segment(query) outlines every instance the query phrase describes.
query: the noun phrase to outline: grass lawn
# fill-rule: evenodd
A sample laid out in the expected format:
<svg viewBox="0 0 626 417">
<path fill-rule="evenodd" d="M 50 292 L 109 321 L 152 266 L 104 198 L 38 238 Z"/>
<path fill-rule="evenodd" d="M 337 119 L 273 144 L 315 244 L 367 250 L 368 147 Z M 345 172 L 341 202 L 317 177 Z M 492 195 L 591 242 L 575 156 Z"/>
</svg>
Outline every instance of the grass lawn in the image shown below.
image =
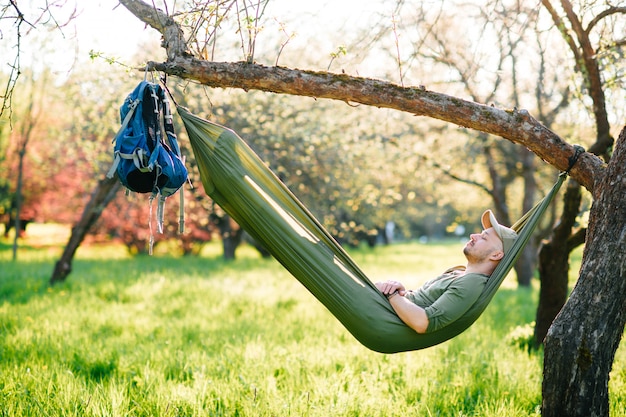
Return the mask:
<svg viewBox="0 0 626 417">
<path fill-rule="evenodd" d="M 47 283 L 62 247 L 49 237 L 50 228 L 31 230 L 16 263 L 11 260 L 11 241 L 0 240 L 0 416 L 441 416 L 538 416 L 541 402 L 542 352 L 529 353 L 512 342 L 529 334 L 535 313 L 538 289 L 518 290 L 511 275 L 480 319 L 466 332 L 448 342 L 426 350 L 389 355 L 372 352 L 361 346 L 309 293 L 274 260 L 261 259 L 250 247 L 240 248 L 237 262 L 223 262 L 218 244 L 210 244 L 200 257 L 180 258 L 158 253 L 154 256 L 129 257 L 121 246 L 94 246 L 80 248 L 67 282 L 50 288 Z M 460 243 L 450 242 L 435 244 L 408 243 L 350 252 L 373 280 L 395 277 L 413 288 L 448 266 L 463 263 Z M 626 416 L 626 349 L 622 346 L 618 351 L 610 381 L 612 416 Z M 64 229 L 55 229 L 52 236 L 66 236 Z"/>
</svg>

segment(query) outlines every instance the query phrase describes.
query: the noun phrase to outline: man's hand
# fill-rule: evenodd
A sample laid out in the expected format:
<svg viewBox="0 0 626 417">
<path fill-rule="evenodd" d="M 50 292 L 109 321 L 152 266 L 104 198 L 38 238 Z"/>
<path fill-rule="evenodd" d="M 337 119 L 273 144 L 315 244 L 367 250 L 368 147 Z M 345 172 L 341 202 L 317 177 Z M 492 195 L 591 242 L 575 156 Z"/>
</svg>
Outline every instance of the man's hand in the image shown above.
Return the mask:
<svg viewBox="0 0 626 417">
<path fill-rule="evenodd" d="M 374 284 L 389 300 L 392 307 L 401 320 L 418 333 L 425 333 L 428 327 L 429 320 L 425 310 L 404 297 L 407 291 L 403 284 L 397 281 L 389 280 L 382 282 L 378 282 Z M 389 294 L 397 294 L 401 297 L 397 297 Z"/>
<path fill-rule="evenodd" d="M 380 282 L 375 283 L 375 286 L 386 296 L 392 294 L 397 291 L 399 295 L 404 296 L 406 293 L 406 289 L 403 284 L 397 281 L 389 280 L 388 281 Z"/>
</svg>

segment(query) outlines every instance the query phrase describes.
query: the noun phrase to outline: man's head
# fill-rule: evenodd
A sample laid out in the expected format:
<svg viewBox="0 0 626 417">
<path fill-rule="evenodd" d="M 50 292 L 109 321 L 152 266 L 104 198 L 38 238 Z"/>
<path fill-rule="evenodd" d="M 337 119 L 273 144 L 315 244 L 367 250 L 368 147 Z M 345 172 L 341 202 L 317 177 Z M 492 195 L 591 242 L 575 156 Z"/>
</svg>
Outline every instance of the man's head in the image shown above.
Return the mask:
<svg viewBox="0 0 626 417">
<path fill-rule="evenodd" d="M 483 214 L 481 220 L 484 229 L 493 228 L 496 234 L 501 241 L 504 254 L 508 253 L 508 252 L 512 247 L 518 236 L 516 232 L 512 229 L 499 224 L 491 210 L 486 210 Z"/>
<path fill-rule="evenodd" d="M 488 275 L 492 274 L 496 267 L 505 255 L 511 248 L 517 238 L 517 234 L 510 228 L 500 225 L 491 211 L 487 210 L 481 218 L 484 231 L 478 234 L 471 234 L 470 239 L 464 248 L 463 251 L 468 261 L 466 271 L 476 272 Z"/>
</svg>

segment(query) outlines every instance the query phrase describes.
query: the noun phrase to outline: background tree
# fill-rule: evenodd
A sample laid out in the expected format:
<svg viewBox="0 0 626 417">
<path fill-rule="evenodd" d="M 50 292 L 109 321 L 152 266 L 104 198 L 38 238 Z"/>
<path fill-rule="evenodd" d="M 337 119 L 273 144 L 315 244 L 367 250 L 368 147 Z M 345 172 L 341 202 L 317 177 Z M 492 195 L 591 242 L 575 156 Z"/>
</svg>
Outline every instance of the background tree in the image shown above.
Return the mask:
<svg viewBox="0 0 626 417">
<path fill-rule="evenodd" d="M 482 4 L 464 4 L 449 10 L 436 10 L 436 19 L 432 17 L 433 10 L 417 12 L 417 17 L 402 27 L 409 32 L 411 23 L 424 36 L 417 36 L 419 46 L 412 61 L 405 62 L 402 68 L 411 68 L 410 63 L 424 65 L 424 60 L 431 61 L 441 67 L 437 74 L 444 74 L 439 82 L 449 84 L 480 103 L 505 103 L 517 107 L 535 102 L 535 107 L 530 109 L 545 126 L 563 128 L 559 115 L 564 114 L 571 102 L 572 95 L 559 67 L 553 65 L 566 57 L 552 48 L 548 60 L 546 49 L 549 45 L 541 10 L 530 4 L 493 1 Z M 470 135 L 470 142 L 475 145 L 455 154 L 465 155 L 474 148 L 475 159 L 488 168 L 489 182 L 472 180 L 459 173 L 448 173 L 470 184 L 474 184 L 490 195 L 500 218 L 510 221 L 529 209 L 537 198 L 538 189 L 547 188 L 546 175 L 553 176 L 543 165 L 537 165 L 533 154 L 522 148 L 498 141 L 489 140 L 487 134 L 472 140 Z M 535 270 L 538 243 L 547 236 L 548 230 L 543 232 L 539 232 L 526 248 L 516 266 L 519 285 L 529 285 Z M 498 48 L 482 49 L 471 41 L 475 38 L 494 40 Z M 476 28 L 471 37 L 457 33 L 467 27 Z M 474 171 L 481 168 L 475 165 Z"/>
<path fill-rule="evenodd" d="M 10 70 L 6 82 L 3 94 L 0 97 L 2 101 L 0 108 L 0 118 L 7 110 L 11 119 L 12 100 L 15 89 L 22 71 L 22 63 L 25 40 L 33 37 L 33 32 L 40 27 L 53 29 L 61 32 L 65 26 L 76 17 L 76 9 L 71 10 L 66 14 L 57 13 L 68 11 L 67 5 L 67 0 L 48 0 L 34 7 L 24 7 L 16 1 L 10 0 L 0 4 L 0 29 L 7 39 L 12 42 L 11 51 L 4 56 L 10 60 L 5 63 Z"/>
<path fill-rule="evenodd" d="M 17 260 L 18 239 L 26 226 L 26 222 L 34 221 L 36 215 L 34 207 L 42 191 L 42 187 L 36 183 L 36 177 L 32 174 L 37 168 L 36 162 L 32 160 L 33 155 L 28 155 L 32 148 L 32 143 L 41 132 L 40 128 L 45 98 L 43 93 L 45 90 L 39 87 L 47 82 L 45 75 L 37 81 L 32 73 L 27 77 L 28 83 L 28 88 L 21 92 L 26 94 L 26 102 L 19 110 L 19 123 L 9 137 L 10 144 L 8 149 L 7 168 L 5 172 L 14 183 L 14 187 L 11 194 L 8 218 L 5 224 L 5 236 L 12 226 L 15 231 L 13 242 L 13 260 Z M 31 206 L 24 210 L 26 199 Z M 28 162 L 32 162 L 32 166 L 26 167 Z M 30 179 L 27 187 L 23 184 Z M 31 160 L 27 161 L 27 156 L 31 156 Z"/>
<path fill-rule="evenodd" d="M 11 199 L 10 184 L 8 176 L 4 175 L 0 175 L 0 218 L 4 220 L 6 219 L 10 208 Z M 10 133 L 10 127 L 6 117 L 0 117 L 0 166 L 5 167 L 7 166 L 7 157 L 10 140 L 9 131 Z M 6 225 L 5 227 L 5 233 L 6 231 Z"/>
<path fill-rule="evenodd" d="M 595 142 L 587 149 L 608 161 L 613 147 L 613 138 L 610 131 L 609 117 L 604 89 L 624 83 L 615 72 L 614 54 L 618 53 L 625 40 L 618 38 L 615 19 L 626 14 L 626 8 L 599 3 L 580 8 L 580 13 L 575 13 L 573 6 L 569 0 L 561 0 L 559 11 L 551 0 L 543 0 L 542 3 L 562 37 L 574 59 L 570 71 L 577 81 L 573 86 L 584 104 L 587 97 L 592 104 L 587 110 L 592 115 L 595 128 Z M 535 341 L 537 346 L 543 342 L 549 327 L 567 299 L 569 271 L 569 253 L 585 241 L 585 229 L 575 228 L 577 218 L 581 210 L 580 204 L 582 200 L 580 185 L 571 180 L 564 198 L 563 209 L 559 222 L 548 240 L 541 248 L 540 257 L 542 261 L 539 269 L 541 282 L 541 288 L 535 328 Z M 595 47 L 592 41 L 593 37 L 597 39 Z M 588 22 L 585 27 L 583 20 Z"/>
</svg>

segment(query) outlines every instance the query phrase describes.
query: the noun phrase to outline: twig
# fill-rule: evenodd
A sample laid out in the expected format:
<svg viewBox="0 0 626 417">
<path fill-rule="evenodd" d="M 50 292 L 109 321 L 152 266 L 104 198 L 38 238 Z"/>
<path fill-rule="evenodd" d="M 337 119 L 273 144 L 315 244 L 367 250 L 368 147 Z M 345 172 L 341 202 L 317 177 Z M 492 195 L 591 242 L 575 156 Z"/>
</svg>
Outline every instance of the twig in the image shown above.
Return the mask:
<svg viewBox="0 0 626 417">
<path fill-rule="evenodd" d="M 403 75 L 401 55 L 400 56 L 399 35 L 397 29 L 395 12 L 392 16 L 392 18 L 393 30 L 396 48 L 398 66 L 401 86 L 404 87 Z"/>
</svg>

